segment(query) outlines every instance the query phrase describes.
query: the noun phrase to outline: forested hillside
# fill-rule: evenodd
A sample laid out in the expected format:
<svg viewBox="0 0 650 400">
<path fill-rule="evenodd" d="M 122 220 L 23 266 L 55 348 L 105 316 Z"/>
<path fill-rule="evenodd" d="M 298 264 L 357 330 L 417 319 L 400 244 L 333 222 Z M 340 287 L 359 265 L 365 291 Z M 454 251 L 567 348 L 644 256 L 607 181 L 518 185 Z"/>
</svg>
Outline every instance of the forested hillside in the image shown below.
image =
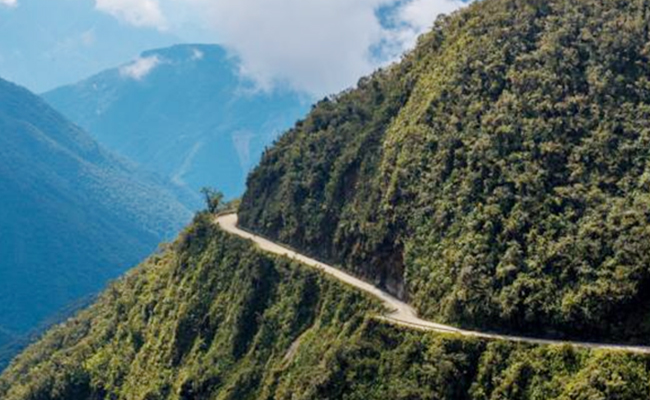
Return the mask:
<svg viewBox="0 0 650 400">
<path fill-rule="evenodd" d="M 39 98 L 26 90 L 0 79 L 0 247 L 0 369 L 4 364 L 7 353 L 3 345 L 21 338 L 48 320 L 64 307 L 103 288 L 109 279 L 113 279 L 143 259 L 155 249 L 160 241 L 172 239 L 191 218 L 190 210 L 177 199 L 183 197 L 184 190 L 164 180 L 141 171 L 98 146 L 86 133 L 66 120 Z"/>
<path fill-rule="evenodd" d="M 603 399 L 636 400 L 649 397 L 650 358 L 619 353 L 592 352 L 562 347 L 539 347 L 476 340 L 398 329 L 371 319 L 378 309 L 376 304 L 359 293 L 290 260 L 263 254 L 246 242 L 217 230 L 210 217 L 203 213 L 179 240 L 110 287 L 91 308 L 51 332 L 16 359 L 0 378 L 0 397 L 4 400 L 53 399 L 234 399 L 438 399 L 452 400 L 543 399 L 580 400 Z"/>
<path fill-rule="evenodd" d="M 360 81 L 358 87 L 318 103 L 309 115 L 266 151 L 260 166 L 251 174 L 239 212 L 242 227 L 353 270 L 409 300 L 428 318 L 482 329 L 607 341 L 648 343 L 650 324 L 650 226 L 650 64 L 647 1 L 485 0 L 438 21 L 401 62 Z M 383 311 L 375 300 L 292 260 L 268 254 L 218 229 L 211 214 L 202 212 L 177 240 L 107 289 L 94 305 L 52 330 L 18 357 L 0 377 L 0 396 L 3 400 L 66 399 L 229 399 L 636 400 L 650 398 L 650 356 L 561 346 L 540 346 L 431 333 L 392 326 L 374 317 Z"/>
<path fill-rule="evenodd" d="M 410 301 L 427 317 L 467 326 L 550 335 L 648 342 L 650 323 L 650 183 L 650 17 L 647 0 L 572 1 L 485 0 L 441 20 L 400 63 L 361 81 L 358 88 L 320 102 L 307 118 L 276 142 L 250 177 L 240 212 L 240 222 L 247 228 L 339 264 L 377 282 Z"/>
</svg>

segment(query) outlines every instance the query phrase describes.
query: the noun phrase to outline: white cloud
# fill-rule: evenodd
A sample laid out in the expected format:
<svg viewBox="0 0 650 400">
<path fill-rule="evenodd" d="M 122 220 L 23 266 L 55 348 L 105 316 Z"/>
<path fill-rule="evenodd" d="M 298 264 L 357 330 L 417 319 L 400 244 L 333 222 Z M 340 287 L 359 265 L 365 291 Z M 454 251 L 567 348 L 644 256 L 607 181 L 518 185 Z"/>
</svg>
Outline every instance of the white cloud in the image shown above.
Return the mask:
<svg viewBox="0 0 650 400">
<path fill-rule="evenodd" d="M 459 0 L 411 0 L 396 10 L 393 16 L 393 23 L 400 27 L 393 32 L 393 38 L 404 50 L 414 46 L 418 36 L 432 28 L 436 17 L 441 14 L 448 14 L 462 7 L 465 4 Z"/>
<path fill-rule="evenodd" d="M 354 84 L 358 78 L 371 72 L 383 63 L 387 62 L 386 58 L 379 60 L 372 51 L 378 46 L 393 47 L 389 54 L 399 53 L 415 43 L 417 36 L 430 27 L 438 14 L 450 12 L 464 4 L 458 0 L 169 0 L 191 5 L 205 18 L 214 32 L 216 41 L 228 47 L 242 61 L 242 73 L 252 78 L 263 88 L 270 88 L 279 82 L 288 83 L 293 87 L 319 96 L 338 91 Z M 391 28 L 382 25 L 376 11 L 382 7 L 394 7 L 391 16 Z"/>
<path fill-rule="evenodd" d="M 127 65 L 120 68 L 120 75 L 125 78 L 133 79 L 139 81 L 143 79 L 152 71 L 162 62 L 158 56 L 154 55 L 149 57 L 139 58 L 132 63 Z"/>
<path fill-rule="evenodd" d="M 280 84 L 318 96 L 339 91 L 354 84 L 358 78 L 389 62 L 414 45 L 418 36 L 431 27 L 438 14 L 451 12 L 465 4 L 462 0 L 96 0 L 96 9 L 110 14 L 130 24 L 143 27 L 154 27 L 182 37 L 192 36 L 196 41 L 215 42 L 225 46 L 241 61 L 241 73 L 254 81 L 263 89 L 270 89 Z M 195 51 L 195 59 L 202 57 Z M 382 19 L 377 15 L 382 8 Z"/>
<path fill-rule="evenodd" d="M 17 0 L 0 0 L 0 5 L 10 7 L 16 7 L 18 4 Z"/>
<path fill-rule="evenodd" d="M 203 7 L 220 42 L 230 48 L 242 60 L 242 73 L 254 78 L 262 87 L 270 88 L 277 82 L 287 82 L 299 89 L 317 93 L 336 91 L 348 84 L 351 76 L 359 77 L 371 69 L 369 50 L 372 44 L 382 39 L 382 28 L 373 10 L 387 0 L 192 0 L 188 0 Z"/>
<path fill-rule="evenodd" d="M 122 21 L 138 27 L 143 27 L 156 28 L 160 30 L 167 30 L 167 21 L 162 11 L 158 0 L 96 0 L 95 5 L 96 9 L 109 14 Z"/>
<path fill-rule="evenodd" d="M 457 0 L 447 0 L 443 1 L 427 0 L 412 0 L 399 9 L 398 15 L 400 20 L 421 31 L 426 30 L 431 28 L 436 17 L 441 13 L 448 14 L 463 6 L 464 2 Z"/>
</svg>

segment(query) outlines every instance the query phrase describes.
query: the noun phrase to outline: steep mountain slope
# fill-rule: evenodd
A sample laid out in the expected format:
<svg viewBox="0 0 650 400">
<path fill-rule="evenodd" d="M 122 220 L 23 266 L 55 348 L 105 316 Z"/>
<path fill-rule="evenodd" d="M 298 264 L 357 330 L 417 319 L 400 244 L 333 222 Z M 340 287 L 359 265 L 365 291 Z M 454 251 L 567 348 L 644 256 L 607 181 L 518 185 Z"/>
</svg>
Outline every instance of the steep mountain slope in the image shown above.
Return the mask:
<svg viewBox="0 0 650 400">
<path fill-rule="evenodd" d="M 567 347 L 539 347 L 473 340 L 397 329 L 368 318 L 378 307 L 362 295 L 285 258 L 272 257 L 255 249 L 248 243 L 217 230 L 210 216 L 203 214 L 163 253 L 156 255 L 108 289 L 92 307 L 51 332 L 25 352 L 0 377 L 0 397 L 7 400 L 42 399 L 328 399 L 424 399 L 457 400 L 515 399 L 576 400 L 601 399 L 636 400 L 650 396 L 650 358 L 620 353 L 577 351 Z"/>
<path fill-rule="evenodd" d="M 243 192 L 246 175 L 258 159 L 265 146 L 271 143 L 278 133 L 286 129 L 307 110 L 306 105 L 297 94 L 280 92 L 267 93 L 255 91 L 250 84 L 240 78 L 237 63 L 218 45 L 180 45 L 174 47 L 146 52 L 137 60 L 120 68 L 108 70 L 75 85 L 67 86 L 44 94 L 45 99 L 58 110 L 92 134 L 100 143 L 154 171 L 197 190 L 204 186 L 219 187 L 228 197 L 238 196 Z"/>
<path fill-rule="evenodd" d="M 424 312 L 441 320 L 546 334 L 642 340 L 647 333 L 647 213 L 645 101 L 648 36 L 645 1 L 487 0 L 437 22 L 435 29 L 400 64 L 361 81 L 358 88 L 324 102 L 266 152 L 261 165 L 250 177 L 239 215 L 245 227 L 338 262 L 408 297 Z M 650 357 L 622 352 L 576 350 L 567 346 L 535 346 L 482 340 L 396 328 L 372 318 L 380 310 L 373 300 L 288 259 L 269 255 L 217 229 L 212 216 L 202 212 L 179 239 L 109 288 L 94 305 L 52 331 L 16 359 L 0 378 L 0 398 L 10 400 L 45 399 L 261 399 L 634 400 L 650 398 Z"/>
<path fill-rule="evenodd" d="M 359 88 L 319 104 L 307 118 L 278 141 L 251 176 L 239 215 L 242 226 L 349 268 L 407 298 L 425 315 L 452 324 L 571 337 L 599 336 L 606 340 L 620 339 L 647 343 L 650 330 L 650 207 L 650 62 L 648 1 L 487 0 L 439 22 L 399 64 L 360 82 Z"/>
<path fill-rule="evenodd" d="M 13 338 L 25 334 L 66 305 L 103 287 L 108 280 L 114 278 L 149 254 L 161 240 L 172 238 L 192 216 L 187 208 L 176 200 L 176 193 L 183 191 L 159 179 L 141 172 L 102 149 L 81 130 L 66 120 L 39 98 L 26 90 L 0 79 L 0 242 L 0 331 L 9 333 Z"/>
</svg>

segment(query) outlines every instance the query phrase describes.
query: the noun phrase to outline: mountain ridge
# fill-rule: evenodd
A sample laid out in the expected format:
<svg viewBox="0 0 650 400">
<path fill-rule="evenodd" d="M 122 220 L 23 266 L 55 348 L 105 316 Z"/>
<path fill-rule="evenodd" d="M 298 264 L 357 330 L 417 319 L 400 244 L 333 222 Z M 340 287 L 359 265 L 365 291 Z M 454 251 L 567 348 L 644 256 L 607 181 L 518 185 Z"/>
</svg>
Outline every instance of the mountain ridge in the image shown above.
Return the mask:
<svg viewBox="0 0 650 400">
<path fill-rule="evenodd" d="M 79 128 L 71 124 L 39 98 L 19 86 L 0 79 L 0 197 L 4 200 L 0 212 L 0 256 L 4 265 L 0 270 L 0 325 L 14 333 L 14 337 L 25 335 L 58 310 L 79 298 L 101 289 L 106 282 L 136 263 L 155 249 L 158 243 L 175 235 L 191 216 L 190 210 L 176 199 L 186 191 L 139 169 L 104 150 Z"/>
<path fill-rule="evenodd" d="M 307 109 L 304 95 L 288 91 L 275 90 L 268 92 L 257 89 L 253 83 L 241 77 L 237 61 L 218 45 L 188 44 L 145 51 L 135 60 L 119 67 L 101 72 L 76 84 L 58 88 L 43 95 L 46 100 L 70 119 L 86 129 L 102 144 L 148 169 L 179 183 L 187 185 L 196 191 L 205 186 L 217 187 L 230 198 L 239 196 L 243 190 L 246 175 L 265 147 L 271 143 L 277 134 L 287 128 Z"/>
</svg>

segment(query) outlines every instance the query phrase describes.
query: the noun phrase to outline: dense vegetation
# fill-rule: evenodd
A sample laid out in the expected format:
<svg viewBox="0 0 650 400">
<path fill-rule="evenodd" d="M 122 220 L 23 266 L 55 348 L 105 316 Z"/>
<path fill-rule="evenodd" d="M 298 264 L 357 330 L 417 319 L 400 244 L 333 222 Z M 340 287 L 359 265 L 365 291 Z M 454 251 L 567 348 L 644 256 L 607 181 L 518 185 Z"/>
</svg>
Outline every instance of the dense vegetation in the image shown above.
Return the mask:
<svg viewBox="0 0 650 400">
<path fill-rule="evenodd" d="M 61 116 L 38 97 L 13 84 L 0 79 L 0 368 L 5 364 L 5 358 L 24 342 L 24 336 L 43 324 L 63 308 L 90 294 L 99 291 L 109 279 L 113 279 L 143 259 L 155 249 L 161 240 L 170 240 L 191 218 L 191 212 L 177 200 L 184 192 L 168 182 L 145 173 L 104 150 L 84 132 Z"/>
<path fill-rule="evenodd" d="M 149 60 L 153 68 L 141 76 L 129 74 L 129 65 L 107 70 L 78 83 L 62 87 L 44 94 L 44 98 L 67 117 L 91 133 L 99 143 L 157 173 L 189 186 L 196 192 L 204 185 L 218 186 L 228 198 L 242 195 L 247 174 L 258 160 L 264 148 L 306 112 L 307 104 L 298 94 L 288 91 L 263 92 L 253 90 L 250 83 L 241 77 L 237 60 L 227 54 L 226 50 L 216 45 L 179 45 L 145 52 L 134 63 Z"/>
<path fill-rule="evenodd" d="M 437 21 L 434 28 L 402 62 L 361 81 L 357 88 L 317 104 L 308 117 L 276 142 L 250 177 L 240 213 L 241 225 L 339 264 L 373 280 L 412 302 L 425 316 L 458 324 L 550 335 L 647 342 L 650 331 L 650 231 L 650 6 L 647 0 L 485 0 Z"/>
<path fill-rule="evenodd" d="M 650 300 L 644 293 L 650 286 L 650 125 L 650 50 L 646 1 L 485 0 L 440 21 L 400 63 L 361 81 L 357 88 L 317 104 L 310 115 L 271 147 L 250 179 L 240 210 L 240 222 L 246 227 L 354 270 L 413 302 L 427 316 L 456 323 L 552 335 L 643 341 L 650 332 Z M 217 229 L 209 212 L 202 212 L 177 240 L 110 287 L 92 306 L 47 334 L 14 361 L 0 377 L 0 396 L 3 400 L 124 399 L 239 399 L 634 400 L 650 398 L 650 357 L 625 353 L 488 341 L 398 328 L 372 318 L 381 309 L 371 298 L 288 259 L 271 256 Z M 206 189 L 207 205 L 220 210 L 221 195 Z"/>
<path fill-rule="evenodd" d="M 410 399 L 485 400 L 489 399 L 636 400 L 650 396 L 650 358 L 617 353 L 591 352 L 562 347 L 536 347 L 420 333 L 391 327 L 369 318 L 379 309 L 372 300 L 312 270 L 285 259 L 265 255 L 246 242 L 223 233 L 215 228 L 207 214 L 202 214 L 179 240 L 110 287 L 93 306 L 51 332 L 16 359 L 0 378 L 0 397 L 4 400 L 53 399 L 149 399 Z"/>
</svg>

